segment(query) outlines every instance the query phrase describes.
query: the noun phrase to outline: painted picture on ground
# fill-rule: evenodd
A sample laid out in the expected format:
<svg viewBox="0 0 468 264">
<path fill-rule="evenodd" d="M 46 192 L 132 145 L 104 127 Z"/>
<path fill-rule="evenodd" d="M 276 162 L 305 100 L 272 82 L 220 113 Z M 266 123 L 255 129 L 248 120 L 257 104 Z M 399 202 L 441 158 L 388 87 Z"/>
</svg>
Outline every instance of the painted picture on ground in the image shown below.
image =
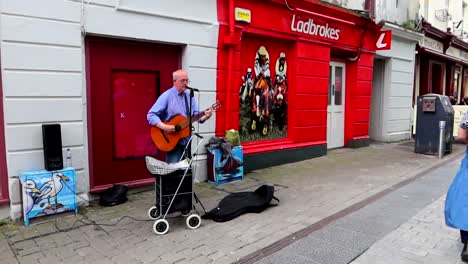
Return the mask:
<svg viewBox="0 0 468 264">
<path fill-rule="evenodd" d="M 286 53 L 282 51 L 275 55 L 273 63 L 274 71 L 272 76 L 270 69 L 270 55 L 266 46 L 261 45 L 257 50 L 251 67 L 246 68 L 242 80 L 242 84 L 239 91 L 240 101 L 240 135 L 241 141 L 252 141 L 265 139 L 286 138 L 287 124 L 287 93 L 288 89 Z"/>
</svg>

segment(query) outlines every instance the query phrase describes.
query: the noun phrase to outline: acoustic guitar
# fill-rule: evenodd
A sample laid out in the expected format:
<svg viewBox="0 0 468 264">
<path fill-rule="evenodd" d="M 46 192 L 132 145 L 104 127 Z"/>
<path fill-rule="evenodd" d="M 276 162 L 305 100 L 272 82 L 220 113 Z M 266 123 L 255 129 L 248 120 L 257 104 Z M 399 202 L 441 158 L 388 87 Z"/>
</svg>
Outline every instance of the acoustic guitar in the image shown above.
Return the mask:
<svg viewBox="0 0 468 264">
<path fill-rule="evenodd" d="M 182 115 L 176 115 L 169 120 L 162 123 L 169 125 L 175 125 L 175 131 L 170 133 L 163 130 L 155 126 L 151 127 L 150 135 L 154 143 L 159 150 L 167 152 L 175 148 L 179 140 L 183 138 L 188 137 L 190 133 L 189 128 L 190 123 L 197 121 L 205 115 L 205 111 L 209 109 L 209 108 L 193 116 L 189 122 L 188 118 Z M 216 103 L 211 106 L 212 111 L 218 109 L 221 105 L 221 101 L 217 100 Z"/>
</svg>

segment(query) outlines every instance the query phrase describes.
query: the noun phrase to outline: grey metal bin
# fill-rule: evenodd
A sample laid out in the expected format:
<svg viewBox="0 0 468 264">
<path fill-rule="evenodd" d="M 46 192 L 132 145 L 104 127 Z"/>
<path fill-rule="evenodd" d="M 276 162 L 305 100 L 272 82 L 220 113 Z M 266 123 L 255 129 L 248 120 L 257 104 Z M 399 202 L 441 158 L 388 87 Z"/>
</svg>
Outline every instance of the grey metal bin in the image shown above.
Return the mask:
<svg viewBox="0 0 468 264">
<path fill-rule="evenodd" d="M 417 105 L 416 130 L 415 143 L 415 152 L 423 154 L 437 155 L 439 147 L 439 121 L 445 121 L 443 148 L 442 153 L 451 153 L 452 151 L 453 136 L 454 112 L 453 108 L 448 97 L 443 95 L 435 94 L 425 94 L 427 95 L 418 96 Z"/>
</svg>

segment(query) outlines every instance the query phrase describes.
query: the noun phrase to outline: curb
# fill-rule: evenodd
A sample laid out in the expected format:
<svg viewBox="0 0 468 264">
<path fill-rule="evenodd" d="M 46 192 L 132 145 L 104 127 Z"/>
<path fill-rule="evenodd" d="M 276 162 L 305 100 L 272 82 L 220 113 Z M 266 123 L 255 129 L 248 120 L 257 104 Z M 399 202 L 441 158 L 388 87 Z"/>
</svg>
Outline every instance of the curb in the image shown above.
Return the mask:
<svg viewBox="0 0 468 264">
<path fill-rule="evenodd" d="M 453 155 L 436 163 L 432 166 L 429 166 L 414 173 L 414 175 L 409 178 L 395 184 L 369 197 L 346 208 L 323 219 L 309 226 L 297 231 L 262 249 L 256 251 L 232 263 L 239 264 L 252 264 L 278 251 L 303 238 L 331 223 L 343 217 L 360 209 L 369 204 L 394 191 L 410 183 L 423 176 L 430 171 L 438 168 L 464 155 L 465 151 L 461 151 L 460 153 L 453 153 Z"/>
</svg>

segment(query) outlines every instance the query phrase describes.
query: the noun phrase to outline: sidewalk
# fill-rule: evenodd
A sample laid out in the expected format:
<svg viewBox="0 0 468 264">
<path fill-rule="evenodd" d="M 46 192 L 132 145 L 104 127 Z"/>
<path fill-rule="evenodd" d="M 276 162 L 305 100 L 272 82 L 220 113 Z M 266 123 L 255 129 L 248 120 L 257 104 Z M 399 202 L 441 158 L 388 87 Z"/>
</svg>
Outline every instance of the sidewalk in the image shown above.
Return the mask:
<svg viewBox="0 0 468 264">
<path fill-rule="evenodd" d="M 391 263 L 406 264 L 428 263 L 441 264 L 462 264 L 460 256 L 463 245 L 460 241 L 459 231 L 445 226 L 444 213 L 445 194 L 428 206 L 409 221 L 396 229 L 372 246 L 351 264 L 381 264 L 388 263 L 391 258 Z"/>
<path fill-rule="evenodd" d="M 71 263 L 91 262 L 104 263 L 232 263 L 285 237 L 312 225 L 327 217 L 343 210 L 399 183 L 417 176 L 431 168 L 458 157 L 465 149 L 465 145 L 453 145 L 453 153 L 440 160 L 434 156 L 414 154 L 414 142 L 389 144 L 373 144 L 369 147 L 357 149 L 339 149 L 328 152 L 327 156 L 256 171 L 248 174 L 243 181 L 235 182 L 216 187 L 208 183 L 202 183 L 195 186 L 195 190 L 207 209 L 211 209 L 228 193 L 255 189 L 262 184 L 274 185 L 277 197 L 281 200 L 280 206 L 273 207 L 260 214 L 247 214 L 226 223 L 204 221 L 198 230 L 187 230 L 183 217 L 169 219 L 170 228 L 169 233 L 163 236 L 157 236 L 152 231 L 153 221 L 137 221 L 123 216 L 131 216 L 138 219 L 147 219 L 147 209 L 154 204 L 154 190 L 129 195 L 127 203 L 113 207 L 101 207 L 94 204 L 81 210 L 79 215 L 64 214 L 43 219 L 37 217 L 29 228 L 24 228 L 21 222 L 9 222 L 0 226 L 0 253 L 2 257 L 2 263 L 60 263 L 64 261 Z M 56 228 L 65 229 L 69 228 L 75 223 L 74 227 L 68 232 L 58 232 Z M 100 225 L 83 225 L 93 220 Z M 81 218 L 83 222 L 75 222 Z"/>
</svg>

